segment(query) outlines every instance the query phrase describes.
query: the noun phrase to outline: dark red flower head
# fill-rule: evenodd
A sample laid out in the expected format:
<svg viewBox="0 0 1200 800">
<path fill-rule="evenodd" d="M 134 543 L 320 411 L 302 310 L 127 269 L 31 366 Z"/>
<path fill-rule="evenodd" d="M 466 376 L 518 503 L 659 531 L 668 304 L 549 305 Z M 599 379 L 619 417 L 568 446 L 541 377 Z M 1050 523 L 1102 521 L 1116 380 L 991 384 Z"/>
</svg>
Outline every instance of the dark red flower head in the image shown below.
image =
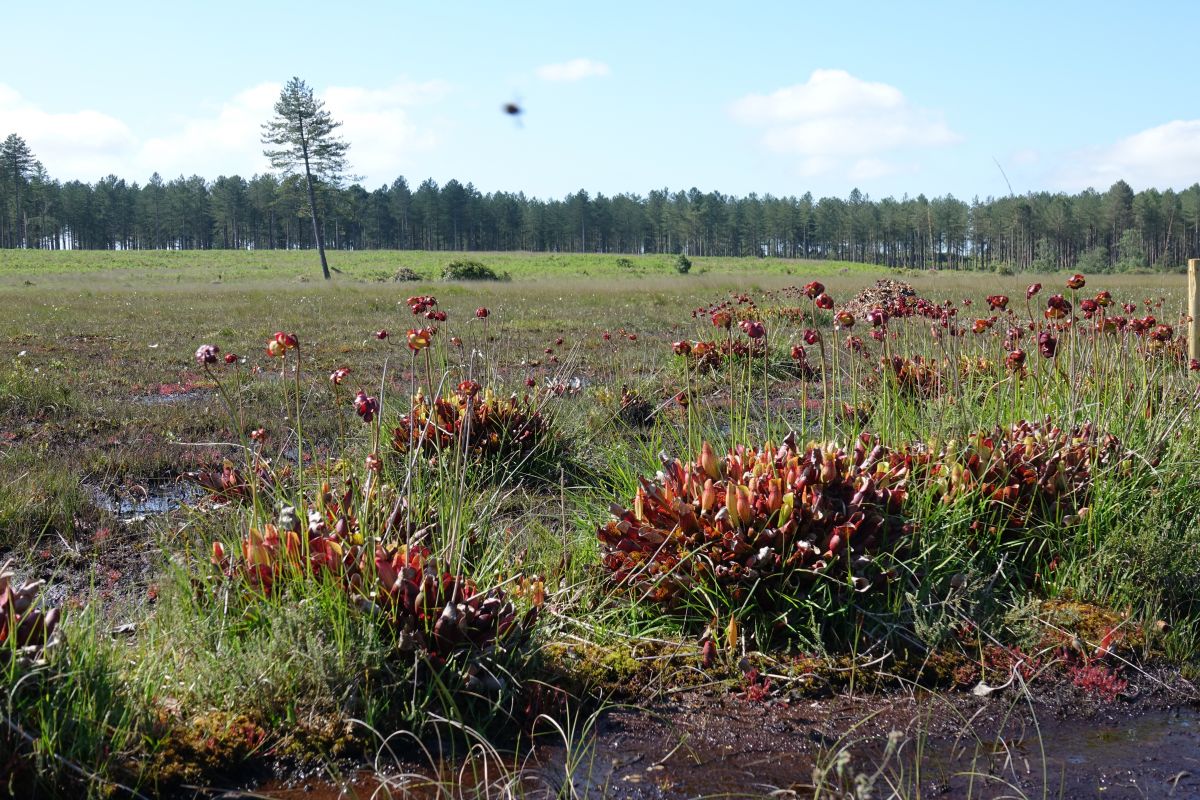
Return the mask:
<svg viewBox="0 0 1200 800">
<path fill-rule="evenodd" d="M 814 345 L 820 342 L 821 338 L 819 332 L 814 329 L 805 329 L 803 332 L 803 338 L 806 344 L 810 345 Z"/>
<path fill-rule="evenodd" d="M 1030 299 L 1036 295 L 1041 291 L 1042 287 L 1042 283 L 1033 283 L 1028 286 L 1026 292 L 1027 299 Z"/>
<path fill-rule="evenodd" d="M 831 310 L 834 306 L 834 300 L 827 294 L 822 293 L 817 297 L 815 299 L 815 305 L 819 308 L 825 310 Z"/>
<path fill-rule="evenodd" d="M 227 353 L 224 357 L 224 361 L 227 365 L 231 365 L 237 362 L 239 357 L 234 353 Z"/>
<path fill-rule="evenodd" d="M 1002 311 L 1006 309 L 1009 302 L 1009 297 L 1005 295 L 991 295 L 986 298 L 990 308 L 993 310 L 997 310 Z"/>
<path fill-rule="evenodd" d="M 1057 339 L 1048 331 L 1044 331 L 1038 334 L 1037 340 L 1039 351 L 1044 358 L 1052 358 L 1056 355 Z"/>
<path fill-rule="evenodd" d="M 687 355 L 691 353 L 691 343 L 687 340 L 681 340 L 673 343 L 672 347 L 673 351 L 676 355 Z"/>
<path fill-rule="evenodd" d="M 813 281 L 804 286 L 803 290 L 806 296 L 812 299 L 816 299 L 819 296 L 825 293 L 825 287 L 819 281 Z"/>
<path fill-rule="evenodd" d="M 1062 294 L 1054 294 L 1047 301 L 1047 308 L 1045 315 L 1047 319 L 1061 319 L 1069 315 L 1072 309 L 1071 303 L 1064 298 Z"/>
<path fill-rule="evenodd" d="M 1086 279 L 1082 274 L 1076 273 L 1069 278 L 1066 282 L 1067 287 L 1072 290 L 1077 290 L 1083 288 L 1086 284 Z"/>
<path fill-rule="evenodd" d="M 357 393 L 353 401 L 353 406 L 356 412 L 364 422 L 370 423 L 373 420 L 379 409 L 378 401 L 374 398 L 368 396 L 361 388 Z"/>
<path fill-rule="evenodd" d="M 1164 324 L 1160 324 L 1153 327 L 1148 337 L 1153 341 L 1161 343 L 1169 342 L 1174 336 L 1173 328 L 1169 325 Z"/>
<path fill-rule="evenodd" d="M 486 319 L 490 314 L 490 310 L 486 307 L 478 307 L 475 312 L 475 317 L 479 319 Z"/>
<path fill-rule="evenodd" d="M 375 337 L 380 340 L 386 340 L 389 336 L 389 332 L 385 329 L 381 329 L 374 333 Z"/>
<path fill-rule="evenodd" d="M 752 339 L 761 339 L 765 337 L 766 333 L 764 325 L 760 322 L 755 320 L 744 320 L 739 324 L 744 333 Z"/>
<path fill-rule="evenodd" d="M 714 312 L 711 317 L 713 325 L 727 330 L 731 327 L 733 318 L 731 313 L 726 310 L 719 310 Z"/>
</svg>

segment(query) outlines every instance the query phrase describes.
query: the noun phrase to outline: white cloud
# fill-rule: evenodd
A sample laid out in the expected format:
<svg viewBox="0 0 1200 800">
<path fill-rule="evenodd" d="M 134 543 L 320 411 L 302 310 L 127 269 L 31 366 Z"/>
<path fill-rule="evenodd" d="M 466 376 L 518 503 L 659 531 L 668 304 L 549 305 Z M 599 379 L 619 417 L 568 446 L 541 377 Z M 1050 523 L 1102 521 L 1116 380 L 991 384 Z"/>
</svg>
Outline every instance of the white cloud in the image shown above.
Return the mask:
<svg viewBox="0 0 1200 800">
<path fill-rule="evenodd" d="M 198 174 L 211 180 L 222 174 L 248 176 L 270 170 L 262 154 L 261 125 L 272 117 L 281 84 L 263 83 L 245 90 L 211 110 L 171 122 L 163 133 L 139 139 L 124 121 L 97 111 L 49 113 L 31 104 L 10 88 L 0 84 L 0 138 L 12 131 L 23 136 L 54 178 L 94 180 L 110 173 L 140 182 L 156 171 L 165 177 Z M 332 87 L 317 93 L 335 119 L 344 123 L 338 132 L 351 145 L 348 158 L 351 172 L 365 176 L 369 183 L 388 182 L 412 165 L 413 156 L 434 147 L 438 138 L 433 128 L 413 118 L 411 108 L 439 100 L 449 89 L 444 83 L 400 81 L 384 88 Z"/>
<path fill-rule="evenodd" d="M 136 150 L 137 140 L 128 126 L 119 119 L 95 110 L 84 110 L 68 112 L 49 112 L 31 103 L 10 87 L 0 84 L 0 138 L 14 132 L 25 139 L 36 157 L 43 162 L 52 174 L 74 177 L 78 172 L 94 178 L 116 171 Z"/>
<path fill-rule="evenodd" d="M 210 179 L 223 175 L 239 174 L 245 177 L 269 170 L 269 165 L 261 153 L 261 124 L 273 116 L 273 106 L 279 95 L 280 84 L 264 83 L 239 93 L 223 104 L 212 114 L 184 120 L 168 133 L 144 140 L 137 153 L 135 175 L 142 176 L 157 171 L 168 179 L 178 175 L 198 174 Z"/>
<path fill-rule="evenodd" d="M 322 95 L 333 118 L 344 122 L 339 132 L 350 145 L 348 159 L 353 173 L 371 178 L 367 182 L 368 186 L 385 181 L 389 183 L 402 173 L 415 167 L 414 156 L 435 148 L 438 136 L 434 128 L 414 118 L 411 112 L 413 107 L 434 103 L 449 92 L 448 84 L 438 81 L 420 83 L 400 82 L 381 89 L 368 89 L 357 87 L 331 87 Z"/>
<path fill-rule="evenodd" d="M 807 82 L 779 89 L 769 94 L 750 94 L 736 101 L 729 109 L 733 117 L 744 124 L 763 129 L 762 142 L 771 153 L 800 156 L 798 171 L 805 176 L 839 173 L 851 179 L 867 180 L 911 169 L 908 165 L 890 162 L 881 157 L 887 154 L 937 148 L 957 143 L 962 140 L 935 112 L 912 106 L 898 88 L 884 83 L 865 81 L 842 70 L 815 70 Z"/>
<path fill-rule="evenodd" d="M 1058 173 L 1057 182 L 1062 188 L 1077 189 L 1092 187 L 1103 190 L 1121 178 L 1137 190 L 1149 187 L 1182 189 L 1195 183 L 1200 172 L 1200 120 L 1176 120 L 1132 134 L 1108 146 L 1085 149 L 1066 158 L 1067 165 Z"/>
<path fill-rule="evenodd" d="M 610 69 L 607 63 L 586 58 L 576 58 L 565 62 L 542 65 L 536 69 L 536 75 L 543 80 L 559 82 L 571 82 L 590 77 L 604 77 L 610 75 Z"/>
</svg>

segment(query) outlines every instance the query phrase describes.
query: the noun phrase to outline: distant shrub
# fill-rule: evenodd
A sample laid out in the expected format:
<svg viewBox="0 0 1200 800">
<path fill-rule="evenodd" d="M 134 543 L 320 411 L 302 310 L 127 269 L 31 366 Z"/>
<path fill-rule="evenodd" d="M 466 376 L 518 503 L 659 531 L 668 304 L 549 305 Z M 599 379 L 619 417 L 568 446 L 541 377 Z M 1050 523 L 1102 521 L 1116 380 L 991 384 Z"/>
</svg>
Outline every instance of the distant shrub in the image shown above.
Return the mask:
<svg viewBox="0 0 1200 800">
<path fill-rule="evenodd" d="M 675 261 L 675 267 L 678 273 L 683 274 L 688 274 L 693 264 L 686 254 L 680 252 Z"/>
<path fill-rule="evenodd" d="M 414 282 L 422 280 L 422 276 L 411 268 L 405 267 L 400 267 L 393 277 L 393 281 L 398 282 Z"/>
<path fill-rule="evenodd" d="M 496 281 L 509 279 L 506 273 L 504 276 L 499 275 L 491 268 L 478 261 L 472 260 L 455 260 L 446 265 L 442 272 L 442 280 L 450 281 L 459 280 L 487 280 Z"/>
<path fill-rule="evenodd" d="M 1075 269 L 1089 275 L 1106 273 L 1111 271 L 1108 247 L 1099 245 L 1084 252 L 1076 261 Z"/>
<path fill-rule="evenodd" d="M 626 270 L 632 270 L 636 268 L 636 266 L 632 259 L 625 257 L 616 258 L 616 265 L 620 268 Z"/>
</svg>

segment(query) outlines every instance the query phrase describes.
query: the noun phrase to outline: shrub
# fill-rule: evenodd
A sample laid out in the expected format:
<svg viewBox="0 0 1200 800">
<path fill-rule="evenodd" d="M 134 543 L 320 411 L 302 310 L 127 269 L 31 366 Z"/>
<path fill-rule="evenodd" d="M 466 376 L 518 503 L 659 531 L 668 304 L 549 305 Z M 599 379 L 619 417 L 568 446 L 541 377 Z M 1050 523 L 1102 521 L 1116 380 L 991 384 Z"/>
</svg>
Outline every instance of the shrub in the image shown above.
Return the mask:
<svg viewBox="0 0 1200 800">
<path fill-rule="evenodd" d="M 414 282 L 422 280 L 422 276 L 411 268 L 403 267 L 398 269 L 393 278 L 394 282 Z"/>
<path fill-rule="evenodd" d="M 686 254 L 681 253 L 676 257 L 674 266 L 677 272 L 681 274 L 688 274 L 693 264 Z"/>
<path fill-rule="evenodd" d="M 442 273 L 442 280 L 448 281 L 465 280 L 485 280 L 498 281 L 504 279 L 491 268 L 478 261 L 472 260 L 455 260 L 445 266 Z"/>
<path fill-rule="evenodd" d="M 620 257 L 616 259 L 616 266 L 624 270 L 633 271 L 636 267 L 635 262 L 631 259 L 627 257 Z"/>
</svg>

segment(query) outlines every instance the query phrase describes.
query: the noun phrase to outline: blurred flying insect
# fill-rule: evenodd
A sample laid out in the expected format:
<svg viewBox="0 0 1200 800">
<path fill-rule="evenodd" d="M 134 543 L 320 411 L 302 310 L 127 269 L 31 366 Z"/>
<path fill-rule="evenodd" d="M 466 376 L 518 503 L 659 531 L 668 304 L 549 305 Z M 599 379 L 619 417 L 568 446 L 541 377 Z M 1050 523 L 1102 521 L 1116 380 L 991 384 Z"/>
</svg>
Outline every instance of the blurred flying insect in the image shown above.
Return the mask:
<svg viewBox="0 0 1200 800">
<path fill-rule="evenodd" d="M 517 127 L 523 127 L 521 120 L 521 115 L 525 112 L 519 101 L 515 100 L 505 103 L 502 107 L 503 112 L 512 117 Z"/>
</svg>

